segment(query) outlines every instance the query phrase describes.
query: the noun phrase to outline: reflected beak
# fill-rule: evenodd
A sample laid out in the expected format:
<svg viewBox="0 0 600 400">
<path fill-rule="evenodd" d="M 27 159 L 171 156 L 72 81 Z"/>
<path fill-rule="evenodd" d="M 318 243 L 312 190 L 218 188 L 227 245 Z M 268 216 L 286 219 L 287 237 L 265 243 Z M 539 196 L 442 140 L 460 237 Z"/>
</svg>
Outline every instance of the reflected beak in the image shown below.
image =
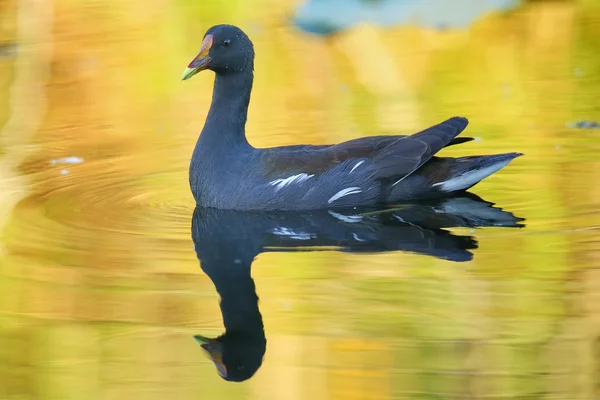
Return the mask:
<svg viewBox="0 0 600 400">
<path fill-rule="evenodd" d="M 184 72 L 181 80 L 187 80 L 199 72 L 207 68 L 211 60 L 209 55 L 209 51 L 213 43 L 213 35 L 206 35 L 202 43 L 200 51 L 197 56 L 193 59 Z"/>
<path fill-rule="evenodd" d="M 223 345 L 219 342 L 213 339 L 207 338 L 200 335 L 195 335 L 194 339 L 206 352 L 210 358 L 213 362 L 219 374 L 223 378 L 227 378 L 227 367 L 223 364 L 222 359 Z"/>
</svg>

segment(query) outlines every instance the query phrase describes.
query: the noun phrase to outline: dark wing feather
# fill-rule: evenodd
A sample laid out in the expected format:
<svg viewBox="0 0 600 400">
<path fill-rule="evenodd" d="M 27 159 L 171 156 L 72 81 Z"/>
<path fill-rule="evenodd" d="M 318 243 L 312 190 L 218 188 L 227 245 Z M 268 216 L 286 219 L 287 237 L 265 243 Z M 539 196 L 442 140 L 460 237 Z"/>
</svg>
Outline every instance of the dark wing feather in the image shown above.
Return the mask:
<svg viewBox="0 0 600 400">
<path fill-rule="evenodd" d="M 456 145 L 464 143 L 471 141 L 475 140 L 474 139 L 473 137 L 461 137 L 459 138 L 457 137 L 450 142 L 447 147 L 449 146 Z"/>
<path fill-rule="evenodd" d="M 381 179 L 393 177 L 403 178 L 417 169 L 445 146 L 471 140 L 470 138 L 454 139 L 467 126 L 468 122 L 465 118 L 455 117 L 410 136 L 383 136 L 360 138 L 334 145 L 324 146 L 289 146 L 269 149 L 265 149 L 261 157 L 261 163 L 264 177 L 268 179 L 280 178 L 300 173 L 315 174 L 320 174 L 349 159 L 368 158 L 372 160 L 376 171 L 376 178 Z"/>
<path fill-rule="evenodd" d="M 355 158 L 373 157 L 377 152 L 385 147 L 387 143 L 397 140 L 397 136 L 390 140 L 387 136 L 385 141 L 380 141 L 373 137 L 368 137 L 328 146 L 289 146 L 269 149 L 265 149 L 261 157 L 261 165 L 263 170 L 263 174 L 266 179 L 275 179 L 289 176 L 300 173 L 315 174 L 320 174 L 347 160 Z"/>
<path fill-rule="evenodd" d="M 468 124 L 468 119 L 460 117 L 453 117 L 437 125 L 431 127 L 413 135 L 398 139 L 393 143 L 387 146 L 376 154 L 373 159 L 377 169 L 377 179 L 383 179 L 392 178 L 397 180 L 401 180 L 415 171 L 435 155 L 439 151 L 451 143 L 457 135 L 465 129 Z"/>
</svg>

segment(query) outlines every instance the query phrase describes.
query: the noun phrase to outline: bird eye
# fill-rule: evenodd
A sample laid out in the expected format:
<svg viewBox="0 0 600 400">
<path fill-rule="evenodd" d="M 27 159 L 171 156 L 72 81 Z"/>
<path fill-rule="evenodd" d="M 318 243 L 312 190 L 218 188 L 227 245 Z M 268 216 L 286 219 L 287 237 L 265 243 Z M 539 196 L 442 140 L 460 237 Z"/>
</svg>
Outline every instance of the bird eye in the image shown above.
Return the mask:
<svg viewBox="0 0 600 400">
<path fill-rule="evenodd" d="M 231 40 L 229 39 L 225 39 L 223 42 L 223 46 L 226 47 L 227 47 L 231 44 Z"/>
</svg>

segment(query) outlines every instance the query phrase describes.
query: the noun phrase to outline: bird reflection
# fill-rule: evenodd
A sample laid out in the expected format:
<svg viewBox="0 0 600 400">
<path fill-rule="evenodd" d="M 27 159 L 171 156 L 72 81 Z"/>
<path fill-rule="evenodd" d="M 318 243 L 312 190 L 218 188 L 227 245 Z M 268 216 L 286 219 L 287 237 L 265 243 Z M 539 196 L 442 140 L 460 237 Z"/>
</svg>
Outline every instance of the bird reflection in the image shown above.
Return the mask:
<svg viewBox="0 0 600 400">
<path fill-rule="evenodd" d="M 445 229 L 455 227 L 523 227 L 522 219 L 487 202 L 476 196 L 469 194 L 425 204 L 407 204 L 384 210 L 351 210 L 347 212 L 326 210 L 291 213 L 231 211 L 196 207 L 192 220 L 192 236 L 201 268 L 211 279 L 221 299 L 220 305 L 225 329 L 225 333 L 216 338 L 210 338 L 199 335 L 193 336 L 214 363 L 220 376 L 226 380 L 239 382 L 251 378 L 260 367 L 266 350 L 266 339 L 254 281 L 251 276 L 251 265 L 256 256 L 264 252 L 282 252 L 331 250 L 366 253 L 371 252 L 404 251 L 426 255 L 457 262 L 470 261 L 474 255 L 469 251 L 478 248 L 474 237 L 454 234 Z"/>
</svg>

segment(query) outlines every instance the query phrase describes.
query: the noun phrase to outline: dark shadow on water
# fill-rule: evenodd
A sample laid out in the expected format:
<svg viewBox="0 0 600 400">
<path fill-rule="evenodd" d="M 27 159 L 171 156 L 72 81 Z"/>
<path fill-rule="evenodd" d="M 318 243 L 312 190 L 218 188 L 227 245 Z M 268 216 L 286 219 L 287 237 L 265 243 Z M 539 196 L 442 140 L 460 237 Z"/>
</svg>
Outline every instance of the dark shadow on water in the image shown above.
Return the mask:
<svg viewBox="0 0 600 400">
<path fill-rule="evenodd" d="M 192 236 L 201 268 L 213 282 L 220 297 L 225 333 L 213 339 L 196 334 L 195 339 L 207 353 L 217 368 L 219 375 L 229 381 L 243 381 L 252 377 L 260 367 L 266 350 L 266 339 L 254 282 L 251 276 L 251 263 L 262 252 L 288 252 L 330 250 L 360 253 L 398 251 L 412 252 L 458 262 L 470 261 L 474 255 L 469 251 L 478 248 L 474 237 L 454 234 L 446 229 L 456 227 L 522 227 L 523 220 L 473 195 L 467 195 L 425 204 L 406 204 L 386 210 L 317 211 L 288 213 L 245 212 L 199 208 L 195 209 L 192 220 Z"/>
</svg>

